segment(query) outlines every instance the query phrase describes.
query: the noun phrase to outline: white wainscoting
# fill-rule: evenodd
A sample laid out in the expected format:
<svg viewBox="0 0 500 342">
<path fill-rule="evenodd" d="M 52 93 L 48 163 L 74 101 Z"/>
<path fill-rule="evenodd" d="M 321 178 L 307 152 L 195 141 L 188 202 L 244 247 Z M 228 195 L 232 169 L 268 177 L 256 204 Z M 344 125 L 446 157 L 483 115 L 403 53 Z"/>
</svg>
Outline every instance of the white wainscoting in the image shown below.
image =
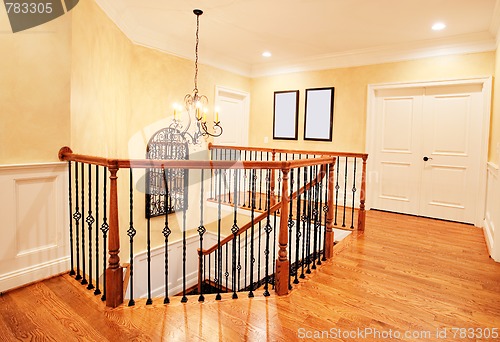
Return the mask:
<svg viewBox="0 0 500 342">
<path fill-rule="evenodd" d="M 487 181 L 486 202 L 485 209 L 484 232 L 486 241 L 490 255 L 495 261 L 500 262 L 500 182 L 499 178 L 500 174 L 499 168 L 496 164 L 489 162 L 487 168 Z"/>
<path fill-rule="evenodd" d="M 0 165 L 0 212 L 2 236 L 0 240 L 0 292 L 21 286 L 69 270 L 68 223 L 67 190 L 67 163 L 47 163 L 43 164 L 17 165 Z"/>
</svg>

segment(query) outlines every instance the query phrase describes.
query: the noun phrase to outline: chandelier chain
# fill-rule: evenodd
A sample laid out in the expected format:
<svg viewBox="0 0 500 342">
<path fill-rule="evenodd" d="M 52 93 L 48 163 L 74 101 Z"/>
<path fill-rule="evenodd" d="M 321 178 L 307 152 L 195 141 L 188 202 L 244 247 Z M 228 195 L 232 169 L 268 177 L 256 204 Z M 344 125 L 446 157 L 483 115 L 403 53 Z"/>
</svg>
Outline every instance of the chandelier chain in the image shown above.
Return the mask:
<svg viewBox="0 0 500 342">
<path fill-rule="evenodd" d="M 209 131 L 207 124 L 206 118 L 208 99 L 205 95 L 198 95 L 198 64 L 199 58 L 198 54 L 199 44 L 199 16 L 204 12 L 198 8 L 192 11 L 196 16 L 196 33 L 195 56 L 194 90 L 192 94 L 185 95 L 184 100 L 184 107 L 187 112 L 187 123 L 185 126 L 182 120 L 176 111 L 179 110 L 179 106 L 174 103 L 174 118 L 169 127 L 176 131 L 185 141 L 189 141 L 194 144 L 198 144 L 201 143 L 199 139 L 201 137 L 217 137 L 221 136 L 223 129 L 220 124 L 218 111 L 216 111 L 212 129 Z M 192 121 L 191 116 L 194 116 L 197 129 L 191 134 L 189 130 Z"/>
<path fill-rule="evenodd" d="M 196 35 L 195 54 L 195 69 L 194 86 L 195 84 L 194 93 L 197 94 L 198 92 L 197 82 L 198 72 L 198 56 L 199 36 L 199 16 L 197 13 L 197 24 Z"/>
</svg>

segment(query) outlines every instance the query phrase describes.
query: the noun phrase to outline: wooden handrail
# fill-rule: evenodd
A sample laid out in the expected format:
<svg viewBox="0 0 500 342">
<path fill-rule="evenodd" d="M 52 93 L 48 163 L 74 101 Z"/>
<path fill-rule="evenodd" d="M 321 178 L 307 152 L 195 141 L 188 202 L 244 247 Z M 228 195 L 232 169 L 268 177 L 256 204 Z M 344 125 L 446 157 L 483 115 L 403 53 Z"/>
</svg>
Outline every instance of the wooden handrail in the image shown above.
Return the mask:
<svg viewBox="0 0 500 342">
<path fill-rule="evenodd" d="M 228 149 L 244 151 L 259 151 L 277 153 L 284 153 L 303 154 L 318 155 L 331 156 L 346 157 L 367 158 L 369 154 L 363 153 L 344 152 L 328 151 L 316 151 L 310 150 L 288 149 L 275 149 L 260 147 L 245 147 L 239 146 L 219 145 L 215 145 L 209 142 L 208 146 L 209 150 L 216 149 Z"/>
<path fill-rule="evenodd" d="M 295 168 L 305 166 L 321 165 L 329 162 L 332 157 L 325 156 L 300 160 L 280 161 L 231 161 L 227 160 L 219 161 L 178 160 L 164 160 L 142 159 L 110 159 L 73 153 L 69 147 L 63 147 L 59 152 L 59 159 L 62 161 L 71 161 L 103 166 L 109 167 L 128 168 L 171 168 L 194 169 L 276 169 Z"/>
</svg>

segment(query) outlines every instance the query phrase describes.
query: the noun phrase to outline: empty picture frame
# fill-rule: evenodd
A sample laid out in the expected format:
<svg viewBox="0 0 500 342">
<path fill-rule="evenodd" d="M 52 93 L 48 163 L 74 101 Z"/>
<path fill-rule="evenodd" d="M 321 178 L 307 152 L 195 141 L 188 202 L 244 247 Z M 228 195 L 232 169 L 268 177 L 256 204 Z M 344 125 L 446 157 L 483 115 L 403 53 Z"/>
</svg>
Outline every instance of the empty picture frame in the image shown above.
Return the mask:
<svg viewBox="0 0 500 342">
<path fill-rule="evenodd" d="M 298 107 L 299 93 L 298 89 L 293 91 L 280 91 L 274 92 L 274 106 L 273 129 L 273 139 L 298 140 Z"/>
<path fill-rule="evenodd" d="M 334 87 L 330 87 L 326 88 L 322 88 L 306 89 L 305 115 L 304 132 L 304 140 L 332 141 L 333 116 L 334 102 Z"/>
</svg>

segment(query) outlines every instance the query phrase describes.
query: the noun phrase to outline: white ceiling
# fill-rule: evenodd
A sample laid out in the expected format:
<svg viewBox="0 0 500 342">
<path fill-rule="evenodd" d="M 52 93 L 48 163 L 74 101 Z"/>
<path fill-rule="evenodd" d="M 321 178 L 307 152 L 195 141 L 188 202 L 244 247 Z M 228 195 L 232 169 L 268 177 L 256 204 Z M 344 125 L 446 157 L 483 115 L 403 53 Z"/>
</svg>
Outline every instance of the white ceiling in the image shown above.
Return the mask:
<svg viewBox="0 0 500 342">
<path fill-rule="evenodd" d="M 177 56 L 194 59 L 196 19 L 192 9 L 199 8 L 205 12 L 200 18 L 199 62 L 252 77 L 288 72 L 351 66 L 450 54 L 493 50 L 496 46 L 496 37 L 500 21 L 500 0 L 139 0 L 95 0 L 107 14 L 133 42 L 158 49 Z M 438 21 L 446 22 L 447 28 L 442 31 L 431 31 L 431 25 Z M 260 55 L 266 50 L 272 51 L 272 58 L 265 58 Z"/>
</svg>

